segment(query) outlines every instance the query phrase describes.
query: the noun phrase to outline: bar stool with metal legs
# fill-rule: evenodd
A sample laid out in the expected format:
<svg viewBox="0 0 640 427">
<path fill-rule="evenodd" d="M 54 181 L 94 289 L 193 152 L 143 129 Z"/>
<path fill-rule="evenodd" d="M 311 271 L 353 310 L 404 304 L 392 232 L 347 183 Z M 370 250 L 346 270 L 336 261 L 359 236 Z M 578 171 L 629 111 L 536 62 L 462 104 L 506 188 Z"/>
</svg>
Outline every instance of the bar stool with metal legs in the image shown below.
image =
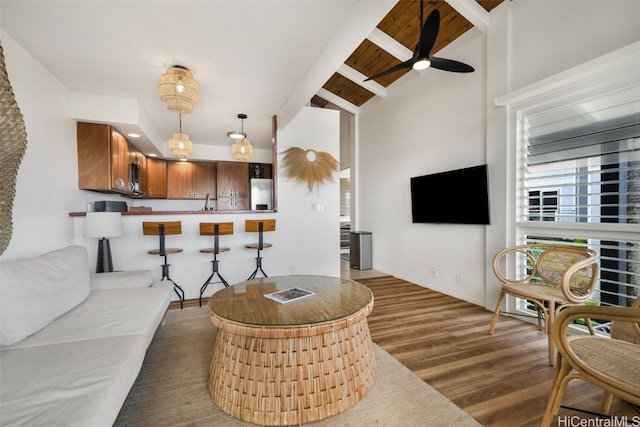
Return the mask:
<svg viewBox="0 0 640 427">
<path fill-rule="evenodd" d="M 207 287 L 216 274 L 222 283 L 227 288 L 229 285 L 219 272 L 219 261 L 217 258 L 218 253 L 226 252 L 231 249 L 227 247 L 219 247 L 219 235 L 229 235 L 234 233 L 234 222 L 224 222 L 222 223 L 200 223 L 200 236 L 214 236 L 214 248 L 199 249 L 201 253 L 208 253 L 213 254 L 212 267 L 212 273 L 204 283 L 200 289 L 199 304 L 202 307 L 202 296 Z"/>
<path fill-rule="evenodd" d="M 183 289 L 172 279 L 171 279 L 169 271 L 170 264 L 167 263 L 167 255 L 184 252 L 182 248 L 165 248 L 165 236 L 182 234 L 181 225 L 181 221 L 167 221 L 163 222 L 142 222 L 144 236 L 145 235 L 159 235 L 159 249 L 148 250 L 148 254 L 157 255 L 164 257 L 164 263 L 162 266 L 162 277 L 161 281 L 165 279 L 173 283 L 175 293 L 177 294 L 180 300 L 180 305 L 182 310 L 185 297 Z"/>
<path fill-rule="evenodd" d="M 254 279 L 259 271 L 262 273 L 265 278 L 267 275 L 262 268 L 262 262 L 261 251 L 266 248 L 272 247 L 272 243 L 263 243 L 263 232 L 275 231 L 276 227 L 276 219 L 264 219 L 260 220 L 245 220 L 245 232 L 259 232 L 259 239 L 258 243 L 246 244 L 244 248 L 257 249 L 256 268 L 249 277 L 248 280 Z"/>
</svg>

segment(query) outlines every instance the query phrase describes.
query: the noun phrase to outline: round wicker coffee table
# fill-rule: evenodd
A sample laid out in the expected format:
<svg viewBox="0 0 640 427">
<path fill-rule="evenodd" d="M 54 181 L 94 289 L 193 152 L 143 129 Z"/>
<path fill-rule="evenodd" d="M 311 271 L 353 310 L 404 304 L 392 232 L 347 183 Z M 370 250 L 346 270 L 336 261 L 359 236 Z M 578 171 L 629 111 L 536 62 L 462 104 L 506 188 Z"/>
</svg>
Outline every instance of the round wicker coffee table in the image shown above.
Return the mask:
<svg viewBox="0 0 640 427">
<path fill-rule="evenodd" d="M 368 392 L 375 379 L 376 363 L 366 317 L 373 309 L 373 296 L 370 290 L 357 282 L 333 277 L 296 275 L 262 278 L 239 283 L 214 293 L 209 300 L 208 310 L 212 323 L 219 328 L 214 347 L 209 376 L 209 391 L 214 402 L 225 412 L 244 421 L 262 425 L 297 425 L 319 420 L 335 415 L 354 405 Z M 264 295 L 295 288 L 313 292 L 308 296 L 284 303 L 272 300 Z"/>
</svg>

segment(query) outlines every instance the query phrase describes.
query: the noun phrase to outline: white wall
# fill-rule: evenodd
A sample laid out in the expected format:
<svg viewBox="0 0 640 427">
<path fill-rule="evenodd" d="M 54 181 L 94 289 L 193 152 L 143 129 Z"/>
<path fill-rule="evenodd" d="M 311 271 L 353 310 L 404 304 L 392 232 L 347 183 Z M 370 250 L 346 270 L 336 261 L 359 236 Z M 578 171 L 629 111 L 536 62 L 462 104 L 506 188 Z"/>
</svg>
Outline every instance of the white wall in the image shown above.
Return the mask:
<svg viewBox="0 0 640 427">
<path fill-rule="evenodd" d="M 2 31 L 2 42 L 7 70 L 19 108 L 23 115 L 27 134 L 27 149 L 19 170 L 13 209 L 13 233 L 9 246 L 0 259 L 13 259 L 40 253 L 73 243 L 72 222 L 66 214 L 70 211 L 84 210 L 91 196 L 77 189 L 76 125 L 69 117 L 68 90 L 39 63 L 9 36 Z"/>
<path fill-rule="evenodd" d="M 389 88 L 389 96 L 384 100 L 366 105 L 359 118 L 357 196 L 357 229 L 372 231 L 374 268 L 407 280 L 480 304 L 484 297 L 484 226 L 472 225 L 467 226 L 420 224 L 411 224 L 410 177 L 485 163 L 484 125 L 485 121 L 484 89 L 485 71 L 484 61 L 485 55 L 484 38 L 478 30 L 472 30 L 457 40 L 455 51 L 441 51 L 440 56 L 453 58 L 475 66 L 476 72 L 468 74 L 458 74 L 429 69 L 421 73 L 412 71 Z M 455 283 L 457 273 L 462 274 L 462 284 Z M 436 277 L 431 274 L 431 267 L 437 270 Z"/>
<path fill-rule="evenodd" d="M 545 1 L 518 0 L 505 2 L 491 12 L 488 35 L 473 29 L 436 55 L 463 61 L 473 65 L 477 71 L 467 76 L 428 69 L 421 74 L 413 71 L 388 88 L 389 98 L 367 103 L 357 121 L 356 166 L 357 228 L 373 232 L 373 268 L 492 309 L 499 289 L 490 270 L 491 258 L 498 249 L 509 243 L 512 225 L 509 219 L 513 185 L 507 181 L 515 152 L 506 142 L 509 131 L 507 111 L 493 105 L 494 98 L 636 41 L 640 39 L 640 27 L 636 22 L 640 12 L 640 2 L 610 1 Z M 492 226 L 411 224 L 409 177 L 478 164 L 489 163 Z M 458 273 L 462 274 L 462 284 L 455 281 Z M 431 267 L 437 268 L 437 277 L 432 276 Z"/>
<path fill-rule="evenodd" d="M 126 200 L 130 206 L 152 206 L 154 210 L 175 210 L 202 209 L 203 201 L 168 201 L 123 199 L 119 196 L 86 191 L 77 189 L 76 125 L 69 112 L 69 91 L 25 50 L 3 31 L 2 40 L 6 65 L 18 104 L 25 119 L 28 143 L 27 150 L 19 171 L 13 211 L 14 229 L 11 241 L 0 261 L 29 257 L 71 244 L 81 244 L 89 249 L 90 265 L 95 266 L 97 240 L 83 238 L 84 217 L 69 217 L 69 212 L 86 211 L 87 203 L 99 200 Z M 313 193 L 284 176 L 280 166 L 278 176 L 279 211 L 275 213 L 200 215 L 123 216 L 124 236 L 110 240 L 115 268 L 121 270 L 150 269 L 157 281 L 161 278 L 160 258 L 148 255 L 147 250 L 157 247 L 157 238 L 142 235 L 141 221 L 183 220 L 183 235 L 167 237 L 167 246 L 184 248 L 184 253 L 170 256 L 171 277 L 184 288 L 187 298 L 197 298 L 200 287 L 212 270 L 209 256 L 198 252 L 199 248 L 211 246 L 211 239 L 198 236 L 198 221 L 234 221 L 235 235 L 221 237 L 221 245 L 230 247 L 231 251 L 222 255 L 220 269 L 226 280 L 232 283 L 246 279 L 255 267 L 255 251 L 244 248 L 244 244 L 257 241 L 256 233 L 244 233 L 244 219 L 277 218 L 277 231 L 265 234 L 265 241 L 273 243 L 273 247 L 264 251 L 264 269 L 269 275 L 308 274 L 340 276 L 339 251 L 339 184 L 337 172 L 334 180 L 323 185 Z M 304 107 L 283 131 L 278 132 L 279 152 L 290 146 L 295 146 L 329 152 L 339 158 L 339 112 Z M 222 286 L 216 283 L 208 288 L 207 295 Z M 319 204 L 325 208 L 321 211 L 311 209 Z"/>
</svg>

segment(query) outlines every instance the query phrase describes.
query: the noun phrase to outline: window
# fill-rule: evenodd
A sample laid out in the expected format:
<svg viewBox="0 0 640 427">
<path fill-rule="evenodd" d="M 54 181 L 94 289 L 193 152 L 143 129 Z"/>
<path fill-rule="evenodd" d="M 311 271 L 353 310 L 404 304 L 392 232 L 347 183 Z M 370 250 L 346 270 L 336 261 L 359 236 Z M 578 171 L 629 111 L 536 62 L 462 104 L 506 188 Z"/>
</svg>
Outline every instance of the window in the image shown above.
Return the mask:
<svg viewBox="0 0 640 427">
<path fill-rule="evenodd" d="M 517 234 L 521 243 L 547 242 L 551 241 L 588 246 L 598 252 L 601 268 L 598 293 L 593 297 L 599 304 L 627 306 L 640 295 L 640 83 L 602 93 L 559 99 L 518 110 L 518 173 L 516 221 Z"/>
</svg>

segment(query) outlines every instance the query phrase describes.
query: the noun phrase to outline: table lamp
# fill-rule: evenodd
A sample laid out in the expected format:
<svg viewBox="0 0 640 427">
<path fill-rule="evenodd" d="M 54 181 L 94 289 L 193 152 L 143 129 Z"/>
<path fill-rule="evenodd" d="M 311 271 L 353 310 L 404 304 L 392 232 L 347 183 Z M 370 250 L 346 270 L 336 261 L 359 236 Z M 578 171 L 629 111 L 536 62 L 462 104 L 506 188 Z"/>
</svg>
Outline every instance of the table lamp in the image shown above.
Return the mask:
<svg viewBox="0 0 640 427">
<path fill-rule="evenodd" d="M 100 238 L 99 242 L 97 256 L 96 273 L 109 272 L 113 272 L 113 266 L 109 238 L 112 237 L 118 237 L 122 235 L 122 229 L 121 214 L 118 212 L 88 212 L 86 218 L 84 232 L 85 237 L 96 238 Z"/>
</svg>

